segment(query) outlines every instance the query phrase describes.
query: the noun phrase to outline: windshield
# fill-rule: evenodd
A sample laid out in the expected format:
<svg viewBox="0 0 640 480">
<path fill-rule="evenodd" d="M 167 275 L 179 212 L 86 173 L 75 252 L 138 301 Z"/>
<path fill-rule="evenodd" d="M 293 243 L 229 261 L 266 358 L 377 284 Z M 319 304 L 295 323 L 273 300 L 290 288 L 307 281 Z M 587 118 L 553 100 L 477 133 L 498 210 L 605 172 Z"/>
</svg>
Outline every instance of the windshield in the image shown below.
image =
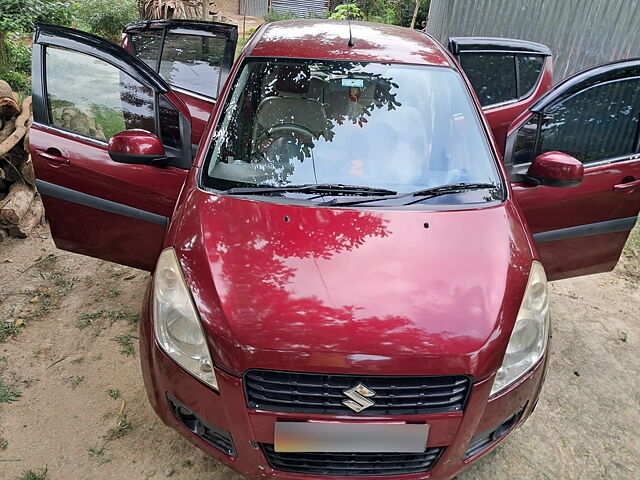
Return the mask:
<svg viewBox="0 0 640 480">
<path fill-rule="evenodd" d="M 309 184 L 340 184 L 388 189 L 397 192 L 408 192 L 450 184 L 481 183 L 500 185 L 500 178 L 469 94 L 459 74 L 450 68 L 357 62 L 281 60 L 247 62 L 238 76 L 220 120 L 204 167 L 203 182 L 205 186 L 222 190 L 240 187 L 279 187 Z M 486 195 L 471 195 L 472 201 L 486 200 Z"/>
</svg>

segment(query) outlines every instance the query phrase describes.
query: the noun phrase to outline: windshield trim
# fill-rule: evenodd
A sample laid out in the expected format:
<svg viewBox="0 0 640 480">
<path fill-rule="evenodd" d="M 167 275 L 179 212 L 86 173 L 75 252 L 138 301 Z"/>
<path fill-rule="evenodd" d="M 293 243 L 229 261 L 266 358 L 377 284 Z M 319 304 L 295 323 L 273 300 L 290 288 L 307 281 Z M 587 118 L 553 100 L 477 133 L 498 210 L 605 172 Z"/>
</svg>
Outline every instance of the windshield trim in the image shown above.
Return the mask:
<svg viewBox="0 0 640 480">
<path fill-rule="evenodd" d="M 474 99 L 472 92 L 460 69 L 455 65 L 429 65 L 396 61 L 372 61 L 368 62 L 360 61 L 362 63 L 384 64 L 419 67 L 426 69 L 440 69 L 452 71 L 459 77 L 466 93 L 491 158 L 493 167 L 498 181 L 496 185 L 500 190 L 501 198 L 481 203 L 462 203 L 440 204 L 417 203 L 412 205 L 396 206 L 367 206 L 367 204 L 350 206 L 324 206 L 302 199 L 301 201 L 283 196 L 261 195 L 235 195 L 236 198 L 254 201 L 264 201 L 270 203 L 292 204 L 294 200 L 296 204 L 304 204 L 311 207 L 330 208 L 342 208 L 364 210 L 441 210 L 472 209 L 493 207 L 508 200 L 510 195 L 505 174 L 500 165 L 501 161 L 489 132 L 489 127 L 482 109 Z M 357 61 L 352 59 L 329 59 L 315 58 L 254 56 L 248 55 L 243 58 L 241 64 L 234 67 L 234 74 L 223 98 L 218 97 L 217 102 L 224 101 L 223 105 L 216 105 L 220 110 L 217 120 L 211 128 L 212 133 L 210 142 L 203 151 L 201 160 L 195 176 L 196 187 L 205 192 L 221 196 L 226 195 L 225 189 L 212 187 L 205 185 L 204 178 L 205 170 L 209 165 L 216 141 L 215 134 L 224 117 L 224 113 L 232 98 L 242 73 L 248 64 L 256 62 L 303 62 L 307 63 L 318 61 L 341 63 L 347 63 Z"/>
</svg>

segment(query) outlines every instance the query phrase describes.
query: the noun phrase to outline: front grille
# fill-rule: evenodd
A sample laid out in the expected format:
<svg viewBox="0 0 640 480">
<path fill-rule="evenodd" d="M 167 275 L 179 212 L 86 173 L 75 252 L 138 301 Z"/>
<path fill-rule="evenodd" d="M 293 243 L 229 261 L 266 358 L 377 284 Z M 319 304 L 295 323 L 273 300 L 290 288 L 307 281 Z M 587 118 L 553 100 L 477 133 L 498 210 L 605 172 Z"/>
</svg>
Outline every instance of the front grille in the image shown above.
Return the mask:
<svg viewBox="0 0 640 480">
<path fill-rule="evenodd" d="M 284 372 L 264 370 L 250 370 L 244 375 L 245 390 L 249 407 L 269 411 L 328 414 L 357 414 L 353 410 L 342 404 L 343 400 L 349 400 L 343 392 L 361 383 L 376 393 L 370 399 L 376 404 L 361 411 L 359 415 L 425 414 L 460 411 L 464 408 L 470 385 L 470 378 L 464 375 L 452 376 L 364 376 Z"/>
<path fill-rule="evenodd" d="M 399 475 L 425 472 L 431 469 L 444 450 L 444 447 L 438 447 L 428 448 L 424 453 L 323 453 L 275 452 L 273 446 L 269 444 L 261 444 L 264 453 L 271 467 L 276 470 L 287 472 L 339 476 L 376 476 Z"/>
</svg>

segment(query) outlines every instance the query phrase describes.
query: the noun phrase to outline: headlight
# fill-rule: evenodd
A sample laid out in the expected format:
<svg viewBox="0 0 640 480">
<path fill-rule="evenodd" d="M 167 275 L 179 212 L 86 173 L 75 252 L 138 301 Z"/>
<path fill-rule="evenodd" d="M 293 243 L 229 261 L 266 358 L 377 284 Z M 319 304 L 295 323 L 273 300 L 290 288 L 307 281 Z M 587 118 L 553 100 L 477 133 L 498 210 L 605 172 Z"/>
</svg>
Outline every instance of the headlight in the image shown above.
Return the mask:
<svg viewBox="0 0 640 480">
<path fill-rule="evenodd" d="M 168 248 L 161 252 L 156 268 L 154 279 L 153 298 L 154 328 L 156 339 L 163 350 L 183 368 L 198 379 L 218 390 L 218 386 L 203 330 L 177 258 L 174 248 Z"/>
<path fill-rule="evenodd" d="M 492 396 L 506 388 L 527 373 L 542 357 L 546 349 L 549 329 L 549 310 L 546 275 L 543 266 L 535 260 L 532 265 L 526 289 L 506 351 L 502 364 L 496 375 L 491 393 Z"/>
</svg>

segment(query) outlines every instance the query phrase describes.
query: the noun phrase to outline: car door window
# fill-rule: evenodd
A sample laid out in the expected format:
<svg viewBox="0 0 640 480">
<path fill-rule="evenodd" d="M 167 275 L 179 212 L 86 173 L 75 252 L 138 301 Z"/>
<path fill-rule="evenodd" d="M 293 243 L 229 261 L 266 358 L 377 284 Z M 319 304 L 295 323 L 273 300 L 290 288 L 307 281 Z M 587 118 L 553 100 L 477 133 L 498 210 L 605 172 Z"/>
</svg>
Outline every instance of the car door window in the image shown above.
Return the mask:
<svg viewBox="0 0 640 480">
<path fill-rule="evenodd" d="M 132 48 L 132 52 L 149 66 L 154 69 L 156 68 L 157 60 L 161 52 L 162 38 L 161 31 L 144 31 L 131 36 Z"/>
<path fill-rule="evenodd" d="M 637 151 L 637 142 L 638 120 L 640 112 L 640 77 L 601 84 L 582 91 L 562 102 L 551 107 L 544 112 L 542 120 L 539 153 L 556 150 L 574 156 L 584 163 L 596 162 L 601 160 L 623 156 Z"/>
<path fill-rule="evenodd" d="M 516 54 L 518 81 L 518 94 L 519 98 L 525 98 L 531 94 L 536 86 L 541 75 L 544 62 L 544 57 L 540 55 L 524 55 Z"/>
<path fill-rule="evenodd" d="M 541 76 L 545 57 L 541 55 L 536 55 L 513 53 L 478 53 L 471 51 L 466 51 L 459 54 L 460 63 L 475 91 L 480 103 L 484 107 L 521 99 L 525 98 L 532 94 Z"/>
<path fill-rule="evenodd" d="M 88 55 L 55 47 L 46 47 L 46 88 L 50 122 L 54 126 L 86 136 L 105 141 L 115 134 L 128 129 L 143 129 L 155 133 L 153 92 L 119 69 L 103 61 Z"/>
<path fill-rule="evenodd" d="M 167 32 L 161 58 L 159 73 L 169 84 L 211 97 L 217 97 L 218 81 L 220 70 L 227 39 Z"/>
<path fill-rule="evenodd" d="M 638 142 L 640 110 L 640 78 L 635 77 L 598 84 L 580 91 L 546 108 L 540 116 L 535 115 L 519 129 L 514 146 L 513 164 L 529 163 L 534 156 L 550 151 L 559 151 L 573 156 L 586 164 L 619 157 L 623 157 L 639 152 Z M 537 145 L 533 145 L 532 134 L 540 128 Z"/>
<path fill-rule="evenodd" d="M 460 63 L 471 83 L 482 106 L 497 104 L 517 98 L 516 83 L 516 74 L 514 56 L 497 53 L 465 53 L 460 56 Z"/>
</svg>

